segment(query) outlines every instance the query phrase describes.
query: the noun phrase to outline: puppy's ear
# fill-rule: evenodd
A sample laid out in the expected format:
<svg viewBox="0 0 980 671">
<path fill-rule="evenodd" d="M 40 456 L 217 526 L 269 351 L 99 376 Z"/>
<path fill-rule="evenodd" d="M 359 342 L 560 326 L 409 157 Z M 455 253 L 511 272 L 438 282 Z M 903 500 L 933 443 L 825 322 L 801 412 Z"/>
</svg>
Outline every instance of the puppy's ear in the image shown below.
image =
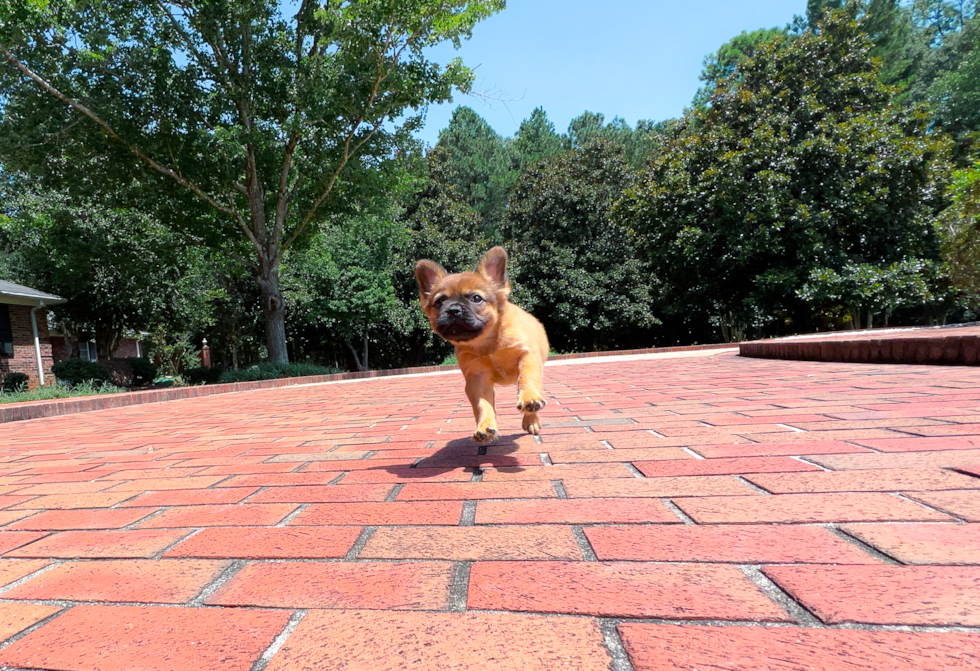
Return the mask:
<svg viewBox="0 0 980 671">
<path fill-rule="evenodd" d="M 481 259 L 477 268 L 477 272 L 484 277 L 503 289 L 509 290 L 509 281 L 507 273 L 507 254 L 503 247 L 497 246 L 488 251 Z"/>
<path fill-rule="evenodd" d="M 415 276 L 419 285 L 421 300 L 425 302 L 435 285 L 447 276 L 447 272 L 441 265 L 426 259 L 417 262 L 415 269 Z"/>
</svg>

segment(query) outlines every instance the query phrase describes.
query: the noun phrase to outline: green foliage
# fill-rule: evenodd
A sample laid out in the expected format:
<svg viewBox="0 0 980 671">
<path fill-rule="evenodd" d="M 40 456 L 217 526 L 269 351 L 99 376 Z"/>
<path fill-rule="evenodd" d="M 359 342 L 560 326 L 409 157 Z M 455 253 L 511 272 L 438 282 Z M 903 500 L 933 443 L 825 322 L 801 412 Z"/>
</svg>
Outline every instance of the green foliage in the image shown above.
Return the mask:
<svg viewBox="0 0 980 671">
<path fill-rule="evenodd" d="M 328 375 L 343 372 L 335 368 L 296 363 L 292 364 L 280 364 L 272 362 L 263 362 L 254 366 L 238 370 L 227 370 L 222 373 L 219 380 L 220 383 L 232 383 L 298 377 Z"/>
<path fill-rule="evenodd" d="M 760 29 L 749 32 L 744 31 L 721 46 L 716 53 L 708 55 L 704 60 L 702 73 L 699 78 L 704 84 L 696 94 L 693 103 L 696 108 L 703 108 L 710 100 L 719 84 L 731 76 L 740 62 L 745 59 L 753 56 L 761 44 L 774 41 L 781 42 L 786 38 L 788 32 L 784 29 L 771 28 L 773 29 Z"/>
<path fill-rule="evenodd" d="M 871 43 L 845 11 L 829 14 L 816 31 L 810 30 L 785 43 L 763 42 L 753 57 L 740 61 L 731 77 L 717 90 L 708 109 L 694 112 L 698 131 L 670 141 L 635 188 L 629 189 L 618 210 L 623 226 L 635 227 L 645 259 L 664 284 L 661 300 L 673 323 L 688 323 L 687 337 L 697 337 L 710 322 L 729 337 L 765 327 L 807 329 L 809 309 L 798 301 L 797 291 L 818 268 L 839 270 L 849 263 L 885 266 L 908 258 L 935 259 L 939 248 L 930 221 L 938 207 L 945 170 L 943 139 L 928 134 L 928 118 L 917 110 L 905 110 L 891 103 L 892 91 L 879 82 L 879 62 L 870 57 Z"/>
<path fill-rule="evenodd" d="M 510 146 L 518 170 L 522 172 L 528 167 L 540 161 L 568 151 L 570 147 L 570 140 L 558 134 L 543 108 L 539 107 L 533 110 L 531 116 L 527 119 L 523 120 Z"/>
<path fill-rule="evenodd" d="M 382 323 L 396 324 L 401 321 L 401 310 L 392 281 L 392 269 L 394 253 L 403 231 L 391 221 L 373 215 L 354 219 L 347 219 L 327 228 L 311 242 L 309 247 L 294 255 L 284 277 L 286 294 L 295 306 L 295 312 L 309 324 L 319 324 L 329 329 L 346 344 L 358 370 L 368 370 L 370 332 L 371 326 Z"/>
<path fill-rule="evenodd" d="M 149 385 L 156 379 L 157 373 L 157 368 L 147 357 L 130 357 L 125 359 L 129 364 L 132 369 L 133 380 L 132 384 L 137 387 Z"/>
<path fill-rule="evenodd" d="M 52 372 L 60 382 L 71 385 L 77 385 L 88 382 L 103 383 L 109 383 L 110 374 L 101 365 L 79 359 L 67 359 L 54 364 Z"/>
<path fill-rule="evenodd" d="M 600 138 L 622 146 L 629 162 L 636 167 L 642 166 L 646 159 L 662 145 L 661 137 L 668 129 L 668 125 L 645 120 L 638 121 L 636 128 L 631 128 L 623 118 L 616 117 L 606 125 L 604 115 L 587 111 L 571 120 L 568 131 L 568 145 L 572 148 L 581 149 L 591 141 Z"/>
<path fill-rule="evenodd" d="M 634 245 L 627 227 L 610 220 L 610 207 L 634 175 L 622 146 L 596 137 L 579 149 L 532 166 L 520 178 L 503 232 L 512 253 L 511 278 L 515 285 L 515 300 L 543 320 L 551 341 L 564 352 L 625 347 L 648 341 L 651 327 L 656 324 L 652 311 L 649 272 L 635 256 Z"/>
<path fill-rule="evenodd" d="M 53 309 L 65 329 L 76 337 L 81 330 L 94 332 L 100 358 L 109 358 L 118 345 L 125 329 L 144 330 L 156 323 L 188 320 L 192 312 L 205 310 L 208 297 L 190 277 L 201 253 L 188 246 L 194 242 L 172 232 L 155 219 L 135 209 L 113 206 L 105 201 L 113 196 L 107 192 L 103 199 L 91 198 L 75 199 L 63 192 L 24 188 L 19 192 L 7 193 L 8 198 L 0 202 L 0 227 L 6 234 L 6 244 L 24 284 L 67 298 L 68 302 Z"/>
<path fill-rule="evenodd" d="M 125 392 L 126 390 L 112 385 L 106 382 L 86 381 L 75 385 L 56 384 L 39 387 L 31 391 L 9 392 L 0 388 L 0 404 L 27 402 L 119 393 Z"/>
<path fill-rule="evenodd" d="M 11 372 L 4 375 L 0 388 L 5 392 L 13 393 L 26 390 L 29 382 L 29 376 L 23 373 L 17 372 Z"/>
<path fill-rule="evenodd" d="M 481 215 L 485 231 L 492 234 L 505 212 L 508 197 L 517 175 L 511 164 L 511 158 L 503 138 L 492 129 L 487 122 L 469 107 L 461 106 L 456 108 L 448 126 L 440 133 L 437 147 L 448 151 L 453 165 L 453 171 L 450 178 L 452 184 L 471 208 Z"/>
<path fill-rule="evenodd" d="M 956 171 L 949 189 L 952 204 L 940 215 L 937 226 L 942 242 L 943 257 L 948 265 L 950 275 L 955 286 L 967 294 L 969 304 L 975 308 L 980 307 L 980 162 L 976 162 L 971 168 Z"/>
<path fill-rule="evenodd" d="M 847 263 L 840 272 L 830 268 L 815 269 L 797 293 L 826 324 L 856 328 L 864 325 L 871 328 L 874 315 L 882 315 L 886 326 L 891 315 L 900 308 L 917 307 L 929 303 L 932 298 L 926 271 L 928 263 L 920 260 L 911 260 L 892 264 L 886 267 L 864 264 Z M 862 316 L 866 316 L 866 322 L 862 324 Z"/>
</svg>

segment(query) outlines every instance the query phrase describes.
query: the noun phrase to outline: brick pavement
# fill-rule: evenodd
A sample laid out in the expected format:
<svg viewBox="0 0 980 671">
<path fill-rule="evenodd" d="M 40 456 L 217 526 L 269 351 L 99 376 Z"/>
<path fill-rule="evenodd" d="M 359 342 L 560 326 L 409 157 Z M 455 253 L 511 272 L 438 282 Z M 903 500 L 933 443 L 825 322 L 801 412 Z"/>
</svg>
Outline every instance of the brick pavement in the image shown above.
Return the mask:
<svg viewBox="0 0 980 671">
<path fill-rule="evenodd" d="M 546 368 L 547 423 L 540 440 L 520 433 L 513 389 L 499 391 L 501 442 L 481 449 L 467 441 L 473 424 L 458 372 L 254 391 L 19 422 L 0 431 L 0 668 L 60 671 L 256 671 L 450 669 L 622 671 L 972 669 L 980 665 L 980 372 L 966 367 L 860 365 L 747 359 L 720 352 L 711 356 L 594 361 Z"/>
</svg>

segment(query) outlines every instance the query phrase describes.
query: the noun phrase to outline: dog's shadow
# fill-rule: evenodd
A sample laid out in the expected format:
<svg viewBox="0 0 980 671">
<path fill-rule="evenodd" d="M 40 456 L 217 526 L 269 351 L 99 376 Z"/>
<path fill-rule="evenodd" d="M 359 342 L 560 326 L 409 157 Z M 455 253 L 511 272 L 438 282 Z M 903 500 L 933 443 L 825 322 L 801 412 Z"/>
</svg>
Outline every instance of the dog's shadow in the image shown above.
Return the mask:
<svg viewBox="0 0 980 671">
<path fill-rule="evenodd" d="M 520 460 L 511 455 L 520 449 L 515 440 L 526 434 L 519 433 L 500 437 L 497 441 L 484 446 L 473 443 L 470 438 L 462 438 L 449 441 L 441 448 L 422 458 L 406 459 L 404 464 L 392 464 L 370 470 L 384 470 L 406 480 L 419 479 L 430 479 L 462 468 L 465 472 L 473 474 L 482 473 L 483 468 L 506 468 L 511 472 L 520 472 L 524 470 L 521 466 Z"/>
</svg>

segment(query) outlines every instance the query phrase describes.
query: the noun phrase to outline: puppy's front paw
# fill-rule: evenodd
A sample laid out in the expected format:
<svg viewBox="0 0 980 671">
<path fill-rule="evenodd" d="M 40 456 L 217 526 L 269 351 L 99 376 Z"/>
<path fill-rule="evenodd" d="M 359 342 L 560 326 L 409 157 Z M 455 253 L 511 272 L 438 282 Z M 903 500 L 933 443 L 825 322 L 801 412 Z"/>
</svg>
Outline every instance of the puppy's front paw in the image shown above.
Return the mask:
<svg viewBox="0 0 980 671">
<path fill-rule="evenodd" d="M 520 391 L 518 399 L 517 409 L 526 413 L 533 413 L 543 409 L 546 405 L 546 401 L 538 393 L 527 391 Z"/>
<path fill-rule="evenodd" d="M 496 442 L 497 436 L 497 429 L 494 427 L 485 427 L 487 428 L 477 430 L 472 437 L 473 442 L 479 444 Z"/>
<path fill-rule="evenodd" d="M 533 435 L 539 435 L 541 430 L 541 424 L 539 416 L 535 413 L 525 413 L 522 423 L 522 426 L 525 431 Z"/>
</svg>

